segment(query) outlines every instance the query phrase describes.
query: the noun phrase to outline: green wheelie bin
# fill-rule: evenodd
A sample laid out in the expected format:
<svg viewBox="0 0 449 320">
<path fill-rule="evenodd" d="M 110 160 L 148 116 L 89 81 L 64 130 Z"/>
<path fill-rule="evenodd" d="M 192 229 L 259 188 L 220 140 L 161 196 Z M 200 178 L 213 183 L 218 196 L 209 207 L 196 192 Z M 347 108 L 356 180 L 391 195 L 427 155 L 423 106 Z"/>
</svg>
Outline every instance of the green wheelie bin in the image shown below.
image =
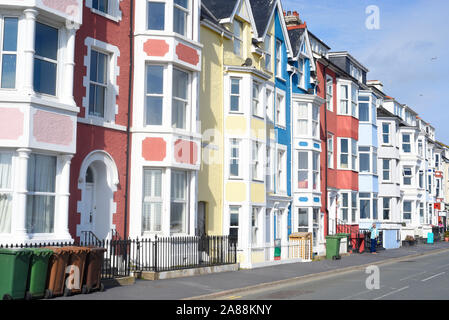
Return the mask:
<svg viewBox="0 0 449 320">
<path fill-rule="evenodd" d="M 28 249 L 16 248 L 0 248 L 0 298 L 4 300 L 20 299 L 24 299 L 26 290 L 27 281 L 31 255 L 32 255 L 32 251 Z"/>
<path fill-rule="evenodd" d="M 326 235 L 326 259 L 336 260 L 341 258 L 339 254 L 340 243 L 341 237 L 339 236 L 332 236 L 328 235 L 327 237 Z"/>
<path fill-rule="evenodd" d="M 42 298 L 45 294 L 47 277 L 49 260 L 53 254 L 53 250 L 42 248 L 33 248 L 30 263 L 29 273 L 25 298 L 26 300 L 30 300 L 34 298 Z"/>
</svg>

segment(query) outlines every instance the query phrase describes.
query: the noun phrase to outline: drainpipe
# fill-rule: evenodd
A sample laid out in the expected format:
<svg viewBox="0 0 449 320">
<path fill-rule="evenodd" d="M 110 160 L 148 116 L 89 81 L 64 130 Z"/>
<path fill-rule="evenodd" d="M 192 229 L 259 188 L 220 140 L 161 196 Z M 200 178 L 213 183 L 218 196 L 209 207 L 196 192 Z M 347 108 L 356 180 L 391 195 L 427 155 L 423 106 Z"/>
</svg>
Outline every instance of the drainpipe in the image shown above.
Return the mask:
<svg viewBox="0 0 449 320">
<path fill-rule="evenodd" d="M 128 112 L 126 134 L 127 134 L 126 155 L 126 173 L 125 196 L 125 200 L 124 223 L 124 239 L 127 239 L 128 235 L 127 228 L 128 228 L 129 194 L 129 181 L 130 149 L 130 140 L 131 112 L 133 85 L 133 30 L 133 26 L 134 20 L 133 18 L 134 0 L 130 0 L 130 35 L 129 33 L 130 40 L 130 50 L 129 73 L 129 84 L 128 107 Z"/>
<path fill-rule="evenodd" d="M 291 169 L 290 180 L 292 180 L 293 174 L 293 159 L 294 155 L 293 140 L 293 125 L 294 127 L 293 120 L 293 100 L 292 79 L 293 75 L 298 71 L 295 67 L 290 75 L 290 140 L 291 138 L 290 145 L 291 150 L 290 152 L 291 158 L 290 165 Z M 291 214 L 292 218 L 294 214 L 293 209 L 293 201 L 290 206 Z M 291 182 L 291 188 L 290 186 L 291 193 L 291 197 L 293 194 L 293 185 Z"/>
<path fill-rule="evenodd" d="M 325 144 L 325 171 L 326 169 L 325 176 L 325 203 L 326 221 L 325 236 L 329 235 L 329 220 L 328 199 L 328 139 L 327 118 L 327 102 L 325 102 L 324 111 L 325 139 L 324 138 Z M 326 72 L 328 65 L 328 63 L 325 67 L 324 65 L 323 75 L 325 79 L 324 84 L 324 97 L 326 101 L 327 93 L 327 85 Z"/>
</svg>

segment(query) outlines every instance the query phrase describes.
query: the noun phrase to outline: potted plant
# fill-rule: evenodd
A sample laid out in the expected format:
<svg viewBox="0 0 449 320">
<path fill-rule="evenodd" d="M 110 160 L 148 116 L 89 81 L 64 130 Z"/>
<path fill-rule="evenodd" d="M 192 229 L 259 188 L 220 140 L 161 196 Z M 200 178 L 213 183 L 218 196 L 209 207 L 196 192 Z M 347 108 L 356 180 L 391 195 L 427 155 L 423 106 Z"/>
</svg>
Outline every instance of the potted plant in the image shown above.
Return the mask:
<svg viewBox="0 0 449 320">
<path fill-rule="evenodd" d="M 449 242 L 449 231 L 446 231 L 444 234 L 444 238 L 446 242 Z"/>
<path fill-rule="evenodd" d="M 403 242 L 402 241 L 403 246 L 413 246 L 415 244 L 415 240 L 413 236 L 409 235 L 408 234 Z"/>
</svg>

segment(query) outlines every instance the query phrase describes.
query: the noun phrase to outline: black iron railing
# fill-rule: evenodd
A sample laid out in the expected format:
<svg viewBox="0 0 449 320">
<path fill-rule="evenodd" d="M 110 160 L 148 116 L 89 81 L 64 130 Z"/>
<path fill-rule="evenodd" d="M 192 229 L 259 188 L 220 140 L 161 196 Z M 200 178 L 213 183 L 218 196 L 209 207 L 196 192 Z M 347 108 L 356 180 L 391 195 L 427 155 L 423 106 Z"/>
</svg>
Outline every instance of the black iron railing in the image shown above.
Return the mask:
<svg viewBox="0 0 449 320">
<path fill-rule="evenodd" d="M 130 276 L 131 272 L 153 271 L 156 272 L 176 270 L 191 268 L 233 264 L 237 262 L 237 257 L 236 242 L 232 239 L 226 236 L 207 236 L 199 237 L 195 236 L 175 237 L 155 237 L 155 239 L 100 240 L 87 234 L 86 237 L 82 237 L 80 242 L 68 243 L 68 242 L 25 244 L 0 245 L 0 248 L 34 248 L 52 246 L 62 247 L 69 246 L 101 247 L 105 249 L 104 260 L 102 267 L 102 279 L 109 279 Z"/>
</svg>

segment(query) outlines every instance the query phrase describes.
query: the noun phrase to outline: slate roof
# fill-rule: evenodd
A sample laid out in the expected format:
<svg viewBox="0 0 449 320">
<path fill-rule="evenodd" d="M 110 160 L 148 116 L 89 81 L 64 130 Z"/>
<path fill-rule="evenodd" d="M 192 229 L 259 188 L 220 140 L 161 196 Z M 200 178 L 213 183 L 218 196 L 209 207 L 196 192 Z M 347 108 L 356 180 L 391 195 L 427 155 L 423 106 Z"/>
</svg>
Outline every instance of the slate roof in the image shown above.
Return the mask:
<svg viewBox="0 0 449 320">
<path fill-rule="evenodd" d="M 202 0 L 202 4 L 205 5 L 207 9 L 209 9 L 212 14 L 219 20 L 224 19 L 230 17 L 238 1 L 239 0 Z"/>
<path fill-rule="evenodd" d="M 297 56 L 300 50 L 301 40 L 302 35 L 304 34 L 305 30 L 304 28 L 295 28 L 297 29 L 292 29 L 288 30 L 288 33 L 290 41 L 292 48 L 294 58 L 295 57 Z"/>
<path fill-rule="evenodd" d="M 273 9 L 276 4 L 276 0 L 250 0 L 250 4 L 256 26 L 257 32 L 259 37 L 263 36 L 269 22 Z"/>
</svg>

